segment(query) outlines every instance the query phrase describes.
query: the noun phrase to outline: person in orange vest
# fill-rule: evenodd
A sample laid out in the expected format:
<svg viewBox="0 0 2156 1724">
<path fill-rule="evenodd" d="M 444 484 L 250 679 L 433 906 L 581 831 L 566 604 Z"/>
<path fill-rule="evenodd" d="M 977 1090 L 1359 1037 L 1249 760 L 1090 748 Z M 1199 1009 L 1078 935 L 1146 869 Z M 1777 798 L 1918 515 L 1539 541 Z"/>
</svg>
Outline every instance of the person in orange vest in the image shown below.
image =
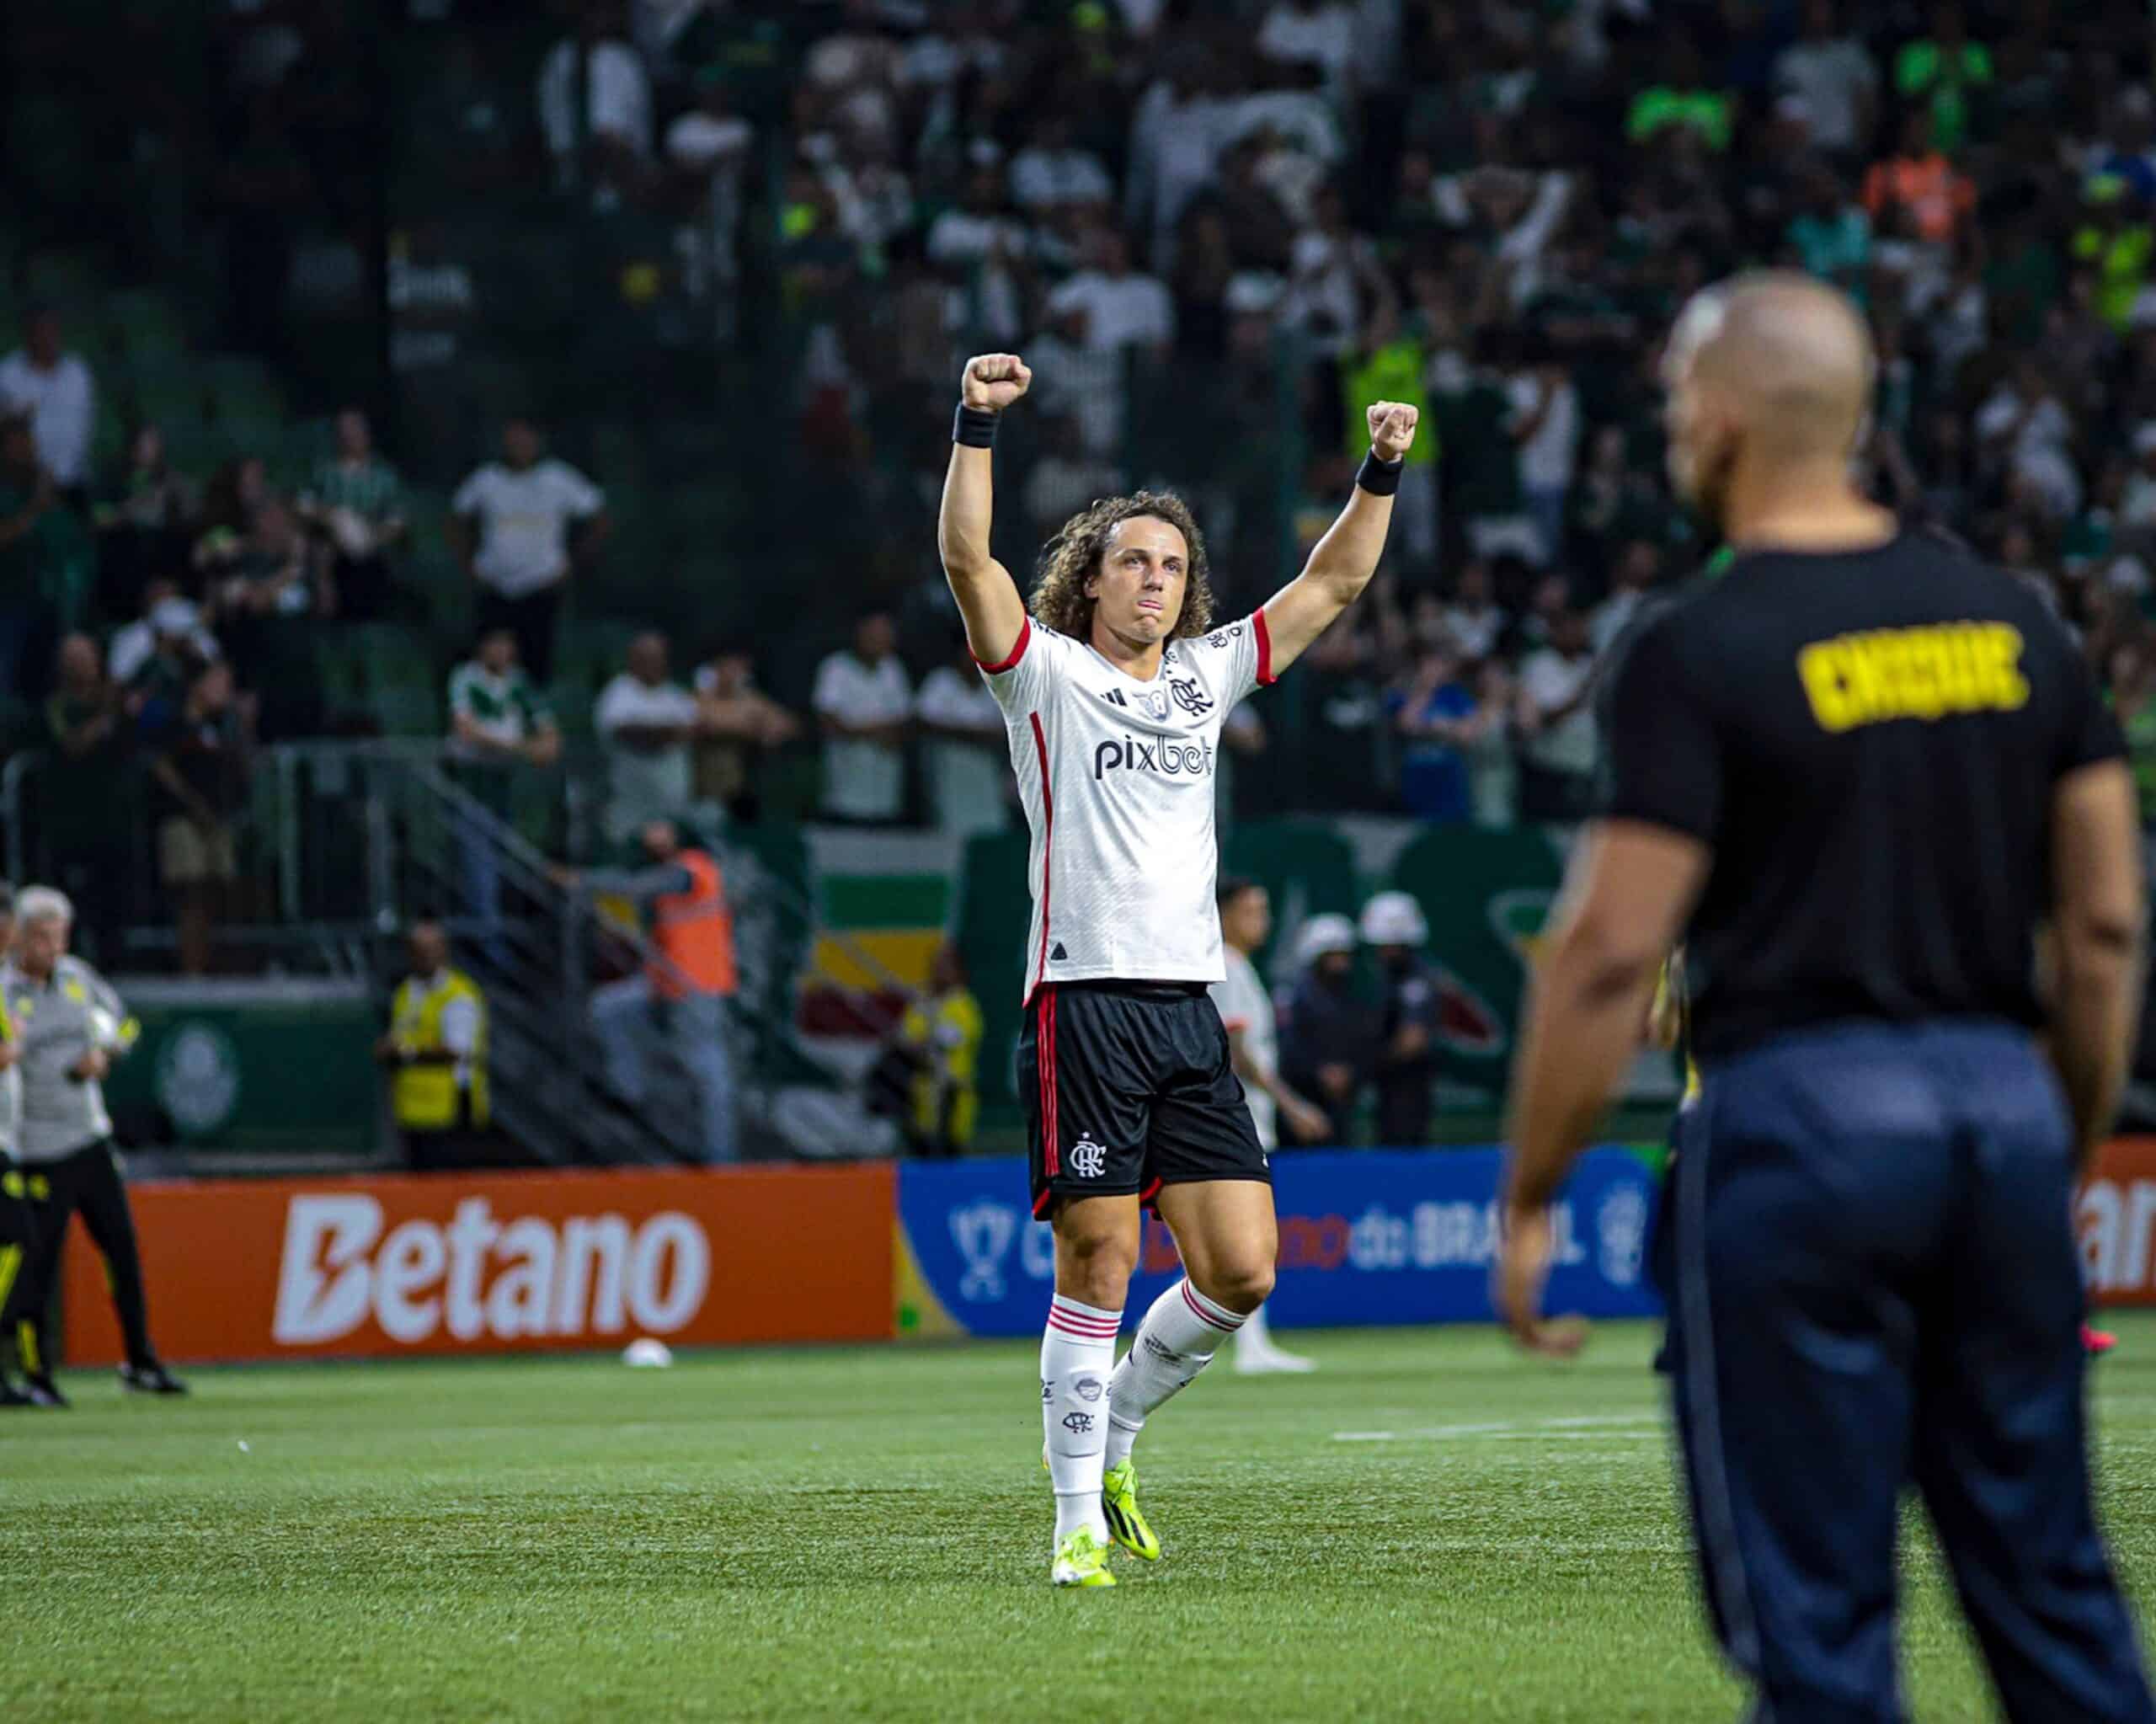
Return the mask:
<svg viewBox="0 0 2156 1724">
<path fill-rule="evenodd" d="M 649 1093 L 649 1049 L 655 1038 L 668 1046 L 696 1092 L 700 1156 L 709 1163 L 732 1161 L 737 1156 L 728 1005 L 738 987 L 732 922 L 718 862 L 702 849 L 686 846 L 674 823 L 657 819 L 640 829 L 648 866 L 632 870 L 593 871 L 568 878 L 590 892 L 625 896 L 649 905 L 652 955 L 643 973 L 595 990 L 591 1006 L 609 1084 L 630 1107 L 642 1108 Z"/>
</svg>

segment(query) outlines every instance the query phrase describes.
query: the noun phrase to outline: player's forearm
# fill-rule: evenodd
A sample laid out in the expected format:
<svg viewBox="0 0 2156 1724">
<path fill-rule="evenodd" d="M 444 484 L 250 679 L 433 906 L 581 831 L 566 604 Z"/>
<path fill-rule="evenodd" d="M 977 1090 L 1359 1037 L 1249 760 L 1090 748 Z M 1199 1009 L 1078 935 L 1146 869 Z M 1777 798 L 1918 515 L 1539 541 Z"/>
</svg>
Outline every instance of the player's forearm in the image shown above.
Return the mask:
<svg viewBox="0 0 2156 1724">
<path fill-rule="evenodd" d="M 2145 957 L 2140 930 L 2123 921 L 2099 934 L 2062 935 L 2057 945 L 2049 1049 L 2073 1117 L 2078 1156 L 2084 1166 L 2113 1123 L 2129 1070 L 2137 1036 Z"/>
<path fill-rule="evenodd" d="M 947 579 L 962 603 L 968 595 L 967 590 L 993 578 L 994 566 L 990 549 L 992 522 L 992 451 L 953 443 L 938 516 L 938 549 Z"/>
<path fill-rule="evenodd" d="M 1638 1046 L 1639 1028 L 1652 1001 L 1656 971 L 1652 958 L 1577 938 L 1561 943 L 1542 967 L 1534 983 L 1531 1005 L 1514 1077 L 1508 1137 L 1513 1147 L 1507 1194 L 1512 1204 L 1538 1209 L 1551 1200 L 1623 1082 Z"/>
<path fill-rule="evenodd" d="M 1314 548 L 1306 564 L 1303 578 L 1324 590 L 1336 605 L 1336 615 L 1359 597 L 1375 573 L 1387 540 L 1394 498 L 1377 495 L 1357 485 L 1342 514 Z"/>
</svg>

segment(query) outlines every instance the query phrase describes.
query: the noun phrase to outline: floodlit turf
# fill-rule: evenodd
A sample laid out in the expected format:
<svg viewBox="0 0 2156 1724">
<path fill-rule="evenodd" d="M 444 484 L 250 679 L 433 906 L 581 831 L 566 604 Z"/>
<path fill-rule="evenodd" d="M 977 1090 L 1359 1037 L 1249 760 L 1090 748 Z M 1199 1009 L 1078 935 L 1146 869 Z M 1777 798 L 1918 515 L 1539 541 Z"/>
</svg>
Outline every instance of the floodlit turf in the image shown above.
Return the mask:
<svg viewBox="0 0 2156 1724">
<path fill-rule="evenodd" d="M 1392 1332 L 1294 1337 L 1324 1364 L 1313 1378 L 1241 1380 L 1222 1367 L 1156 1418 L 1139 1451 L 1146 1503 L 1168 1553 L 1152 1570 L 1118 1557 L 1116 1592 L 1055 1594 L 1045 1585 L 1049 1524 L 1030 1346 L 707 1354 L 655 1373 L 599 1359 L 196 1372 L 188 1402 L 123 1401 L 109 1376 L 74 1376 L 75 1412 L 0 1413 L 0 1689 L 8 1718 L 1073 1720 L 1107 1711 L 1118 1720 L 1732 1720 L 1736 1693 L 1711 1659 L 1694 1603 L 1644 1328 L 1607 1328 L 1569 1370 L 1516 1358 L 1488 1332 Z M 2107 1519 L 2132 1581 L 2156 1600 L 2156 1319 L 2126 1321 L 2121 1351 L 2097 1368 Z M 1920 1719 L 1982 1717 L 1977 1683 L 1925 1542 L 1912 1541 L 1908 1661 Z"/>
</svg>

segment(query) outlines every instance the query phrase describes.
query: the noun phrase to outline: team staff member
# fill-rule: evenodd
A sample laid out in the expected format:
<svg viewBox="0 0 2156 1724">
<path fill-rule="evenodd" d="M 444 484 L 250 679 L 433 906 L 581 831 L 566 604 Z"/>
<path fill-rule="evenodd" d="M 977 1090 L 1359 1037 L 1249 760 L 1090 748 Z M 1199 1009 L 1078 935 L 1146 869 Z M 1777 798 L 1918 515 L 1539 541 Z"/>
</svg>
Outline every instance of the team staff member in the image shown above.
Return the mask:
<svg viewBox="0 0 2156 1724">
<path fill-rule="evenodd" d="M 640 835 L 648 865 L 642 868 L 563 874 L 565 882 L 595 892 L 622 895 L 651 905 L 653 956 L 643 974 L 609 984 L 595 992 L 592 1010 L 611 1086 L 632 1107 L 643 1107 L 649 1090 L 646 1046 L 663 1022 L 674 1053 L 696 1091 L 700 1154 L 707 1163 L 736 1160 L 735 1102 L 727 1008 L 738 985 L 731 914 L 718 862 L 706 851 L 686 845 L 673 822 L 659 820 L 645 824 Z"/>
<path fill-rule="evenodd" d="M 49 1194 L 44 1175 L 27 1172 L 19 1163 L 21 1104 L 21 1082 L 12 1026 L 7 1017 L 4 993 L 0 993 L 0 1351 L 4 1351 L 16 1334 L 19 1316 L 26 1302 L 36 1236 L 32 1204 Z M 13 926 L 12 884 L 0 880 L 0 953 L 12 942 Z M 31 1397 L 12 1381 L 4 1368 L 0 1369 L 0 1408 L 32 1406 Z"/>
<path fill-rule="evenodd" d="M 392 1070 L 392 1108 L 408 1166 L 417 1172 L 472 1165 L 478 1144 L 490 1125 L 488 1015 L 484 995 L 466 974 L 451 966 L 447 937 L 440 923 L 416 922 L 408 934 L 409 972 L 392 996 L 391 1027 L 376 1046 L 376 1059 Z"/>
<path fill-rule="evenodd" d="M 1275 1009 L 1253 960 L 1271 935 L 1270 896 L 1263 885 L 1251 878 L 1225 875 L 1216 887 L 1226 974 L 1209 990 L 1228 1037 L 1231 1064 L 1244 1088 L 1253 1124 L 1267 1157 L 1278 1147 L 1278 1119 L 1284 1114 L 1297 1142 L 1320 1143 L 1331 1134 L 1331 1124 L 1323 1112 L 1302 1097 L 1280 1075 Z M 1239 1374 L 1304 1373 L 1315 1369 L 1315 1361 L 1280 1347 L 1273 1340 L 1263 1306 L 1249 1315 L 1235 1339 L 1235 1369 Z"/>
<path fill-rule="evenodd" d="M 1358 930 L 1362 941 L 1374 948 L 1383 993 L 1375 1065 L 1378 1145 L 1418 1147 L 1428 1141 L 1433 1086 L 1437 1065 L 1439 995 L 1436 976 L 1419 955 L 1428 933 L 1421 908 L 1411 894 L 1396 890 L 1377 894 L 1363 908 Z"/>
<path fill-rule="evenodd" d="M 899 1025 L 896 1043 L 909 1061 L 904 1127 L 910 1152 L 927 1158 L 947 1158 L 967 1153 L 972 1144 L 979 1112 L 979 1054 L 985 1026 L 979 1002 L 968 986 L 963 958 L 953 943 L 947 942 L 937 950 L 926 992 L 909 1004 Z"/>
<path fill-rule="evenodd" d="M 112 1300 L 122 1329 L 126 1358 L 119 1372 L 125 1388 L 161 1395 L 186 1392 L 157 1359 L 149 1336 L 143 1281 L 134 1226 L 101 1086 L 113 1061 L 131 1048 L 139 1030 L 108 983 L 90 966 L 67 953 L 74 914 L 67 896 L 50 888 L 33 885 L 16 899 L 17 931 L 11 963 L 0 974 L 0 992 L 13 1034 L 23 1093 L 19 1158 L 26 1179 L 44 1181 L 47 1194 L 32 1204 L 38 1241 L 17 1339 L 31 1396 L 40 1406 L 66 1406 L 45 1355 L 45 1321 L 71 1218 L 78 1211 L 105 1264 Z"/>
<path fill-rule="evenodd" d="M 1648 622 L 1624 655 L 1610 697 L 1611 801 L 1585 838 L 1540 969 L 1517 1073 L 1498 1303 L 1529 1345 L 1577 1344 L 1540 1321 L 1555 1193 L 1632 1059 L 1661 958 L 1683 933 L 1701 1094 L 1678 1118 L 1668 1342 L 1673 1400 L 1704 1583 L 1721 1645 L 1757 1692 L 1756 1716 L 1785 1721 L 1900 1719 L 1895 1639 L 1898 1499 L 1911 1482 L 1922 1492 L 2008 1718 L 2151 1724 L 2156 1709 L 2091 1508 L 2083 1396 L 2082 1283 L 2069 1214 L 2078 1172 L 2108 1129 L 2133 1045 L 2144 910 L 2134 793 L 2120 737 L 2075 647 L 2025 586 L 1871 506 L 1848 478 L 1875 376 L 1868 334 L 1846 299 L 1804 276 L 1746 276 L 1694 301 L 1672 334 L 1667 363 L 1673 477 L 1739 552 L 1725 578 Z M 2036 986 L 2037 929 L 2052 927 L 2048 990 Z"/>
</svg>

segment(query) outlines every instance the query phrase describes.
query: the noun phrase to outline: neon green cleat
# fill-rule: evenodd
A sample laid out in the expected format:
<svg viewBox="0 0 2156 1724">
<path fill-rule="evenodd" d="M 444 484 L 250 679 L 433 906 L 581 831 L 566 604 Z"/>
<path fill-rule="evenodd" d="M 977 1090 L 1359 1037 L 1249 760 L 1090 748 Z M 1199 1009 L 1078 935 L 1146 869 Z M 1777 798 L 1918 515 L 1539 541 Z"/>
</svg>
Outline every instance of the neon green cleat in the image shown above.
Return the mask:
<svg viewBox="0 0 2156 1724">
<path fill-rule="evenodd" d="M 1102 1486 L 1102 1508 L 1113 1540 L 1132 1555 L 1148 1561 L 1159 1561 L 1162 1548 L 1137 1504 L 1135 1465 L 1128 1459 L 1105 1472 Z"/>
<path fill-rule="evenodd" d="M 1107 1566 L 1107 1551 L 1088 1530 L 1081 1529 L 1066 1536 L 1057 1545 L 1052 1572 L 1052 1583 L 1055 1587 L 1107 1588 L 1118 1584 Z"/>
</svg>

